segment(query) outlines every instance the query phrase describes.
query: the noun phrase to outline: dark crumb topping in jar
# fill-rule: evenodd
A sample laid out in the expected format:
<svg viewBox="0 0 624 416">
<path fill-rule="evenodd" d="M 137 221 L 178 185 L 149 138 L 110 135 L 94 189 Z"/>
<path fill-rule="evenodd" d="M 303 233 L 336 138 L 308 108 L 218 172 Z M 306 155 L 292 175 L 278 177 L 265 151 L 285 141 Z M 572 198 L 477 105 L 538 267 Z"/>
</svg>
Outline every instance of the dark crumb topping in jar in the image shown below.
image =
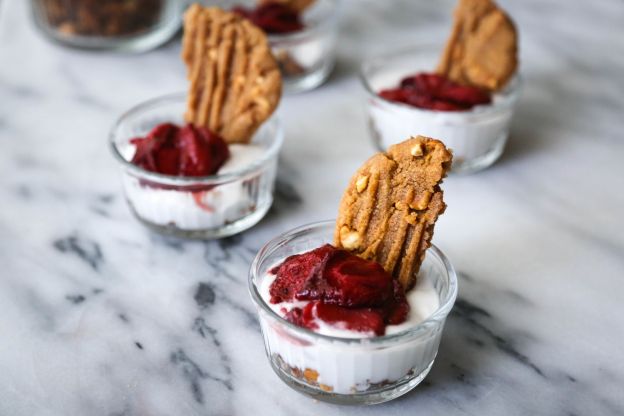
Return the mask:
<svg viewBox="0 0 624 416">
<path fill-rule="evenodd" d="M 164 0 L 36 0 L 36 4 L 43 18 L 47 20 L 48 24 L 67 36 L 79 35 L 84 36 L 91 36 L 112 37 L 136 34 L 147 30 L 158 23 L 164 4 Z"/>
</svg>

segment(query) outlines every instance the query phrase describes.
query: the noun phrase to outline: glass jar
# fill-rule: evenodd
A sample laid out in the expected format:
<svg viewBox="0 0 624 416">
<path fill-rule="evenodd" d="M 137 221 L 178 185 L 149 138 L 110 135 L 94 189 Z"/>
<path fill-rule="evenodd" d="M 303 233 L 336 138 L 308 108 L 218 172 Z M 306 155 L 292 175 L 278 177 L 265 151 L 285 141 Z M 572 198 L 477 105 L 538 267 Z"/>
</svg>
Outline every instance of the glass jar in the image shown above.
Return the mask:
<svg viewBox="0 0 624 416">
<path fill-rule="evenodd" d="M 291 388 L 319 400 L 341 404 L 374 404 L 391 400 L 406 393 L 418 385 L 430 371 L 437 353 L 445 320 L 453 305 L 457 294 L 457 279 L 454 269 L 442 252 L 434 246 L 428 249 L 417 279 L 429 279 L 439 298 L 439 306 L 428 318 L 411 328 L 391 335 L 369 338 L 340 338 L 319 334 L 291 323 L 274 312 L 260 294 L 259 287 L 269 270 L 289 256 L 314 249 L 333 240 L 334 221 L 326 221 L 300 227 L 279 236 L 267 243 L 258 253 L 251 266 L 249 280 L 249 289 L 257 310 L 268 358 L 275 373 Z"/>
<path fill-rule="evenodd" d="M 88 49 L 130 51 L 137 52 L 152 49 L 167 41 L 179 30 L 181 23 L 182 2 L 178 0 L 30 0 L 35 21 L 38 28 L 50 38 L 66 45 Z"/>
<path fill-rule="evenodd" d="M 366 108 L 370 133 L 377 147 L 383 150 L 412 136 L 420 135 L 442 140 L 453 152 L 452 173 L 471 173 L 487 168 L 495 162 L 502 154 L 508 137 L 513 113 L 520 89 L 520 77 L 516 75 L 503 90 L 495 93 L 491 104 L 477 106 L 467 111 L 440 111 L 417 108 L 406 104 L 389 101 L 377 95 L 380 90 L 397 86 L 403 78 L 420 72 L 432 72 L 436 67 L 443 45 L 422 45 L 418 47 L 367 60 L 362 65 L 360 77 L 367 94 Z"/>
<path fill-rule="evenodd" d="M 303 29 L 296 32 L 281 34 L 268 34 L 268 39 L 281 71 L 284 89 L 284 93 L 294 93 L 313 89 L 324 83 L 330 74 L 335 64 L 337 37 L 341 0 L 317 0 L 305 10 L 302 15 Z M 257 4 L 256 0 L 204 0 L 203 4 L 207 6 L 217 6 L 229 11 L 237 5 L 252 9 Z"/>
<path fill-rule="evenodd" d="M 246 166 L 226 170 L 225 164 L 216 175 L 201 177 L 187 177 L 166 175 L 148 171 L 130 162 L 135 152 L 135 145 L 131 143 L 132 138 L 143 137 L 157 125 L 163 123 L 184 124 L 183 116 L 186 104 L 186 93 L 179 93 L 153 99 L 138 105 L 121 116 L 110 133 L 110 142 L 113 154 L 118 162 L 121 170 L 124 195 L 133 213 L 140 222 L 158 232 L 180 237 L 206 239 L 228 237 L 250 228 L 263 218 L 271 206 L 279 152 L 283 139 L 282 129 L 275 116 L 264 123 L 257 131 L 249 144 L 230 144 L 231 159 L 237 154 L 243 155 L 241 148 L 252 148 L 256 156 Z"/>
</svg>

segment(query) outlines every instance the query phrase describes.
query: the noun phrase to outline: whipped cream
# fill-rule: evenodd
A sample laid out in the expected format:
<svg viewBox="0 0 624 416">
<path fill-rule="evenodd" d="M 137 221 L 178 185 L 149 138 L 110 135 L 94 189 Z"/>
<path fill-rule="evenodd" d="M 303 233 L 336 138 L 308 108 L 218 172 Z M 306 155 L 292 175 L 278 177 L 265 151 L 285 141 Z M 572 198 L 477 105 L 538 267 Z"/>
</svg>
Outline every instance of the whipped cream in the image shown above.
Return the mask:
<svg viewBox="0 0 624 416">
<path fill-rule="evenodd" d="M 297 373 L 311 370 L 318 373 L 317 383 L 325 389 L 330 388 L 333 393 L 348 394 L 366 390 L 386 383 L 414 377 L 420 381 L 428 372 L 437 353 L 442 331 L 440 326 L 433 325 L 422 335 L 411 337 L 379 346 L 374 343 L 374 335 L 346 329 L 317 320 L 318 328 L 315 332 L 340 338 L 359 339 L 360 343 L 348 344 L 322 339 L 307 338 L 303 339 L 283 324 L 260 314 L 260 321 L 268 353 L 274 361 L 281 361 Z M 415 327 L 438 309 L 440 301 L 431 279 L 426 273 L 421 273 L 414 288 L 405 294 L 411 309 L 406 321 L 399 325 L 390 325 L 386 327 L 386 335 L 396 334 Z M 280 316 L 284 315 L 283 308 L 287 310 L 305 305 L 308 301 L 287 303 L 271 304 L 269 289 L 276 276 L 268 272 L 258 284 L 258 290 L 265 303 Z"/>
<path fill-rule="evenodd" d="M 406 293 L 406 298 L 410 306 L 410 312 L 405 322 L 397 325 L 390 325 L 386 326 L 386 335 L 394 334 L 411 328 L 423 321 L 434 312 L 439 306 L 439 297 L 432 284 L 428 279 L 418 279 L 416 286 Z M 271 273 L 267 273 L 262 280 L 258 288 L 261 296 L 268 306 L 279 315 L 283 317 L 289 311 L 294 308 L 299 308 L 303 309 L 310 301 L 299 301 L 291 302 L 271 303 L 270 288 L 277 276 Z M 348 329 L 339 325 L 331 325 L 317 318 L 314 322 L 319 328 L 313 332 L 325 335 L 343 338 L 354 338 L 375 337 L 374 331 L 369 333 Z"/>
<path fill-rule="evenodd" d="M 473 162 L 477 159 L 494 154 L 492 162 L 502 153 L 508 135 L 512 114 L 512 108 L 492 114 L 488 110 L 498 102 L 501 98 L 495 95 L 492 104 L 479 106 L 465 112 L 451 112 L 433 111 L 409 107 L 396 103 L 383 102 L 381 98 L 371 104 L 369 108 L 369 118 L 372 131 L 381 146 L 385 148 L 402 141 L 411 136 L 420 135 L 440 139 L 454 152 L 454 170 L 461 170 L 461 164 Z"/>
<path fill-rule="evenodd" d="M 255 210 L 258 191 L 260 184 L 261 176 L 246 177 L 222 184 L 209 190 L 195 192 L 183 189 L 165 189 L 148 185 L 131 175 L 123 175 L 123 183 L 128 201 L 136 213 L 141 219 L 154 224 L 164 226 L 171 225 L 183 230 L 197 230 L 220 227 L 224 225 L 235 221 Z M 243 169 L 261 158 L 266 151 L 261 147 L 251 144 L 233 144 L 229 146 L 230 157 L 217 173 L 222 174 L 235 172 Z M 134 153 L 134 146 L 130 145 L 123 152 L 129 161 Z"/>
</svg>

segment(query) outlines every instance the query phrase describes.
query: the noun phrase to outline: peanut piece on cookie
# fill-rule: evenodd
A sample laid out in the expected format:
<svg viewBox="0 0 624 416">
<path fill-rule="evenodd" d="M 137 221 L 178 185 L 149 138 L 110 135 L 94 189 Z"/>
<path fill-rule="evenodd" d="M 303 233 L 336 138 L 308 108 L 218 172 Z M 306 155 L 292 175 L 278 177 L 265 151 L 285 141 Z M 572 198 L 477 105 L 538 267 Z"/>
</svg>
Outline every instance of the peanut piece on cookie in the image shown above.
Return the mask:
<svg viewBox="0 0 624 416">
<path fill-rule="evenodd" d="M 185 117 L 187 122 L 208 128 L 222 137 L 228 143 L 247 143 L 261 124 L 269 118 L 278 105 L 281 95 L 281 75 L 264 32 L 245 19 L 236 14 L 224 11 L 218 8 L 204 8 L 195 3 L 185 12 L 182 57 L 187 67 L 190 84 Z"/>
<path fill-rule="evenodd" d="M 419 136 L 390 147 L 386 153 L 377 153 L 364 163 L 353 176 L 341 200 L 335 232 L 334 243 L 336 247 L 345 249 L 363 258 L 377 261 L 408 290 L 415 284 L 417 274 L 431 240 L 435 221 L 446 210 L 440 185 L 451 166 L 452 155 L 441 141 Z M 364 190 L 360 184 L 363 177 L 367 177 L 367 185 Z M 422 155 L 415 157 L 413 149 L 421 149 Z"/>
<path fill-rule="evenodd" d="M 517 68 L 518 41 L 516 29 L 513 22 L 506 13 L 499 8 L 492 0 L 460 0 L 454 12 L 454 21 L 452 30 L 437 68 L 437 72 L 460 84 L 469 85 L 492 91 L 497 91 L 503 88 L 513 76 Z"/>
<path fill-rule="evenodd" d="M 368 184 L 368 176 L 361 176 L 357 179 L 356 184 L 356 188 L 358 192 L 363 192 L 366 188 Z"/>
</svg>

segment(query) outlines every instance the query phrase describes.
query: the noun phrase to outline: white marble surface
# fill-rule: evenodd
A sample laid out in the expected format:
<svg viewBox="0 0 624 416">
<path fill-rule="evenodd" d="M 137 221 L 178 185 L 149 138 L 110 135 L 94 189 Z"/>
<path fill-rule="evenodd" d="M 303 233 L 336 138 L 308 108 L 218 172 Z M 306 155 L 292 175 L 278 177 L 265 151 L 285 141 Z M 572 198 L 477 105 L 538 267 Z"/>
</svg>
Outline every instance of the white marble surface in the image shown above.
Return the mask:
<svg viewBox="0 0 624 416">
<path fill-rule="evenodd" d="M 334 217 L 341 190 L 350 174 L 373 150 L 365 129 L 361 90 L 353 70 L 363 54 L 445 35 L 452 2 L 347 0 L 337 69 L 329 83 L 317 91 L 285 98 L 280 110 L 286 125 L 287 140 L 281 160 L 281 179 L 274 209 L 257 227 L 238 237 L 216 242 L 188 242 L 162 238 L 147 231 L 133 219 L 120 193 L 119 177 L 106 143 L 108 128 L 120 112 L 144 99 L 185 88 L 178 41 L 148 54 L 132 56 L 87 53 L 54 46 L 34 30 L 23 0 L 0 2 L 0 416 L 9 415 L 335 415 L 456 415 L 624 415 L 624 302 L 624 176 L 622 122 L 624 111 L 624 4 L 620 1 L 501 1 L 517 20 L 522 36 L 522 69 L 526 81 L 506 155 L 488 171 L 468 177 L 451 177 L 444 183 L 449 207 L 436 229 L 435 243 L 447 253 L 461 273 L 459 300 L 448 322 L 438 359 L 426 382 L 409 395 L 388 404 L 366 408 L 344 408 L 319 403 L 290 391 L 272 372 L 265 357 L 259 329 L 246 288 L 247 268 L 257 249 L 272 236 L 301 223 Z"/>
</svg>

